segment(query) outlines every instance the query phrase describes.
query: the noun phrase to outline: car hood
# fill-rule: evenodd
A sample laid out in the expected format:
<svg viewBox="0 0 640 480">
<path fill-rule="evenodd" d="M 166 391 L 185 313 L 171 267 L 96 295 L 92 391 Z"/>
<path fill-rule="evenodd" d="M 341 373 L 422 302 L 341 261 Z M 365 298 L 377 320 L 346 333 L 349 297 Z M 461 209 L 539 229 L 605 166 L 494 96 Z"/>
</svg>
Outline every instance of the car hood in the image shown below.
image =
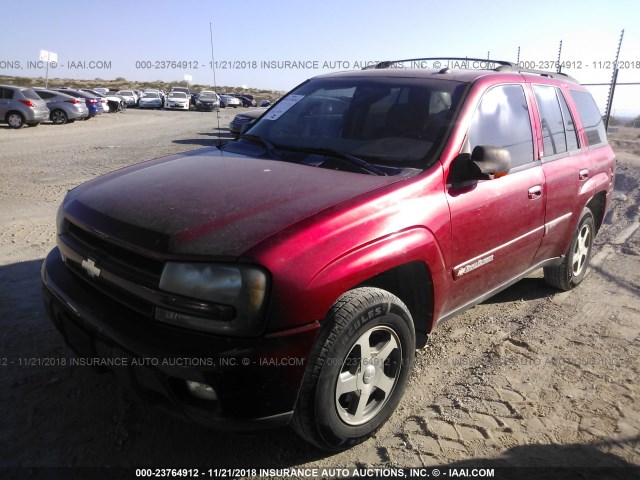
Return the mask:
<svg viewBox="0 0 640 480">
<path fill-rule="evenodd" d="M 387 177 L 337 171 L 222 152 L 214 147 L 143 163 L 97 178 L 74 189 L 65 198 L 64 211 L 67 218 L 100 236 L 121 244 L 154 253 L 203 256 L 232 259 L 279 231 L 313 214 L 358 195 L 401 180 L 403 177 Z"/>
</svg>

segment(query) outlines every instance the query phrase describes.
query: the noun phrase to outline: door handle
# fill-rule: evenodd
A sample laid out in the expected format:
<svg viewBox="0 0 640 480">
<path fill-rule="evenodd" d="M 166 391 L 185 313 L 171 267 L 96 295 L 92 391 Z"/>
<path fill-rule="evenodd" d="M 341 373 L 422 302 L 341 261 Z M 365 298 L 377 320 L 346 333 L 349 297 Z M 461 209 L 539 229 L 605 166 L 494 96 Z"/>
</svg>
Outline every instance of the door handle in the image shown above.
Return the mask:
<svg viewBox="0 0 640 480">
<path fill-rule="evenodd" d="M 537 185 L 528 189 L 528 198 L 533 200 L 534 199 L 541 197 L 542 191 L 542 187 L 539 185 Z"/>
<path fill-rule="evenodd" d="M 582 169 L 584 170 L 580 170 L 579 175 L 579 180 L 584 181 L 582 180 L 586 180 L 589 176 L 589 171 L 586 169 Z"/>
</svg>

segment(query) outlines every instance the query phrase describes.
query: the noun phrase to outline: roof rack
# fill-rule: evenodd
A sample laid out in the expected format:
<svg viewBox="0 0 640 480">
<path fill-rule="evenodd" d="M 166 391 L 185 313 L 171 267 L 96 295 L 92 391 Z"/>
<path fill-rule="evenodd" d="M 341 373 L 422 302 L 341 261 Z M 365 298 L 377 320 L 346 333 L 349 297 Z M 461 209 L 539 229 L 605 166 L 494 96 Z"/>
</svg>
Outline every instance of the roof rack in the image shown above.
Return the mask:
<svg viewBox="0 0 640 480">
<path fill-rule="evenodd" d="M 546 77 L 566 80 L 574 83 L 579 84 L 579 82 L 574 78 L 562 72 L 555 72 L 532 69 L 524 68 L 523 68 L 516 65 L 512 66 L 501 66 L 496 68 L 495 71 L 513 71 L 521 73 L 528 73 L 535 74 Z"/>
<path fill-rule="evenodd" d="M 546 77 L 566 80 L 577 84 L 579 83 L 576 79 L 564 73 L 539 70 L 524 68 L 515 63 L 508 61 L 483 58 L 461 57 L 425 57 L 422 58 L 382 61 L 374 65 L 364 67 L 363 70 L 372 69 L 382 69 L 391 68 L 391 66 L 398 63 L 428 61 L 440 61 L 471 62 L 480 65 L 473 65 L 473 67 L 482 70 L 482 69 L 491 70 L 499 72 L 509 72 L 528 73 L 535 74 Z M 450 68 L 446 65 L 442 65 L 434 68 L 441 68 L 440 73 L 445 73 Z"/>
<path fill-rule="evenodd" d="M 375 65 L 371 65 L 363 68 L 363 70 L 368 69 L 380 69 L 389 68 L 394 64 L 407 62 L 430 61 L 440 61 L 444 60 L 448 61 L 469 62 L 481 62 L 486 65 L 493 64 L 498 64 L 501 66 L 517 66 L 514 63 L 500 60 L 494 60 L 483 58 L 457 57 L 427 57 L 423 58 L 418 58 L 398 60 L 384 61 L 380 62 Z M 446 65 L 442 66 L 446 68 Z"/>
</svg>

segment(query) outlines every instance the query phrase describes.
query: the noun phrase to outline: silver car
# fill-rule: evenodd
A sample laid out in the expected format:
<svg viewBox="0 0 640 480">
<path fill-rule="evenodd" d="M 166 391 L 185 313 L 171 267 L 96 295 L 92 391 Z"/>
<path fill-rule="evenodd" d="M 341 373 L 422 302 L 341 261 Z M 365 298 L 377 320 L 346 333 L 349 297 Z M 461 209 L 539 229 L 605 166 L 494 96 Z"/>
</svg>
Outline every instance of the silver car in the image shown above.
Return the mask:
<svg viewBox="0 0 640 480">
<path fill-rule="evenodd" d="M 34 88 L 34 90 L 46 103 L 50 111 L 49 119 L 55 124 L 73 123 L 76 119 L 86 119 L 89 115 L 89 111 L 84 99 L 77 98 L 66 94 L 41 88 Z"/>
<path fill-rule="evenodd" d="M 32 126 L 36 126 L 49 118 L 49 110 L 45 101 L 41 99 L 33 89 L 29 88 L 5 85 L 0 85 L 0 122 L 6 123 L 12 128 L 21 128 L 26 124 Z"/>
<path fill-rule="evenodd" d="M 139 100 L 139 108 L 153 108 L 162 109 L 162 100 L 159 93 L 150 92 L 148 93 L 144 93 Z"/>
<path fill-rule="evenodd" d="M 237 108 L 242 106 L 242 102 L 237 98 L 230 95 L 228 95 L 222 94 L 224 95 L 220 95 L 220 107 L 224 108 L 229 107 Z"/>
</svg>

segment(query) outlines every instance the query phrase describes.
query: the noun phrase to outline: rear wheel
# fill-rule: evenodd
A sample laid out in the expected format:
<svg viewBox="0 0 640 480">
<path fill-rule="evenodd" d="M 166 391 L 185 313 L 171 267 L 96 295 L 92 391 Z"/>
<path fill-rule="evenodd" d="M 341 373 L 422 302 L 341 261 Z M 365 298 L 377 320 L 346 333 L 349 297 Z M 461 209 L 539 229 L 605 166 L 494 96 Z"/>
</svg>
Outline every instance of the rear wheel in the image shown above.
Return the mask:
<svg viewBox="0 0 640 480">
<path fill-rule="evenodd" d="M 595 233 L 595 227 L 593 215 L 590 209 L 586 208 L 582 212 L 580 220 L 569 249 L 563 261 L 559 266 L 547 267 L 544 268 L 544 277 L 547 284 L 556 288 L 567 291 L 577 286 L 583 279 L 586 273 L 591 254 Z"/>
<path fill-rule="evenodd" d="M 5 119 L 8 124 L 11 128 L 17 129 L 22 128 L 25 124 L 25 118 L 21 113 L 16 111 L 12 111 L 7 114 Z"/>
<path fill-rule="evenodd" d="M 369 438 L 394 412 L 402 396 L 413 364 L 415 353 L 415 331 L 410 313 L 402 301 L 387 291 L 375 288 L 365 287 L 347 292 L 335 303 L 324 322 L 323 327 L 310 357 L 292 424 L 295 431 L 307 441 L 323 449 L 336 451 L 348 448 Z"/>
<path fill-rule="evenodd" d="M 68 119 L 67 113 L 62 110 L 54 110 L 51 114 L 51 119 L 54 124 L 58 124 L 59 125 L 67 123 Z"/>
</svg>

